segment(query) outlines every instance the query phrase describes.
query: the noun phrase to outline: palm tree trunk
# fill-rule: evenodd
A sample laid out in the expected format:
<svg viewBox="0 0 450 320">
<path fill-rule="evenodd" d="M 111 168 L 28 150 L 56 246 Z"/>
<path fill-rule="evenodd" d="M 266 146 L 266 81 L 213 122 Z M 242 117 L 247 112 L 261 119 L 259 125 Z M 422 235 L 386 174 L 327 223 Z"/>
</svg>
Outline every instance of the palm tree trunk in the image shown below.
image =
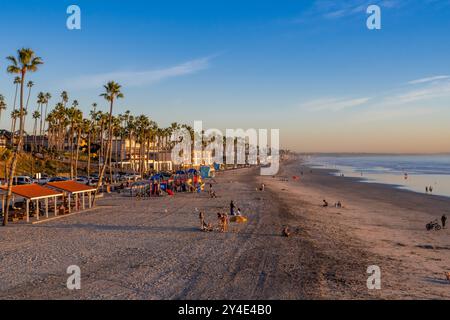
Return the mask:
<svg viewBox="0 0 450 320">
<path fill-rule="evenodd" d="M 9 215 L 9 204 L 11 199 L 12 193 L 13 180 L 18 160 L 19 154 L 20 153 L 23 140 L 24 122 L 23 94 L 25 75 L 25 71 L 22 71 L 22 74 L 20 86 L 20 128 L 18 141 L 17 145 L 14 149 L 13 156 L 11 163 L 9 174 L 8 185 L 6 200 L 6 206 L 5 211 L 3 217 L 3 226 L 7 226 Z"/>
<path fill-rule="evenodd" d="M 87 172 L 88 180 L 90 177 L 90 173 L 91 157 L 91 134 L 89 129 L 88 136 L 88 159 L 87 168 Z"/>
<path fill-rule="evenodd" d="M 109 126 L 108 131 L 109 133 L 107 147 L 105 155 L 109 154 L 112 143 L 112 115 L 114 99 L 111 99 L 110 105 L 109 122 Z M 92 206 L 96 205 L 95 204 L 97 194 L 103 179 L 107 163 L 104 161 L 99 174 L 99 179 L 97 183 L 96 189 L 92 202 Z"/>
<path fill-rule="evenodd" d="M 48 106 L 48 102 L 46 103 L 45 112 L 43 126 L 43 130 L 41 134 L 44 135 L 44 134 L 46 130 L 45 127 L 46 129 L 47 114 Z M 44 140 L 42 136 L 41 139 L 41 147 L 44 147 Z M 49 138 L 47 135 L 47 147 L 49 147 Z"/>
<path fill-rule="evenodd" d="M 76 150 L 75 167 L 75 176 L 77 179 L 78 175 L 78 167 L 79 149 L 79 140 L 81 133 L 81 128 L 78 129 L 78 130 L 76 142 Z"/>
</svg>

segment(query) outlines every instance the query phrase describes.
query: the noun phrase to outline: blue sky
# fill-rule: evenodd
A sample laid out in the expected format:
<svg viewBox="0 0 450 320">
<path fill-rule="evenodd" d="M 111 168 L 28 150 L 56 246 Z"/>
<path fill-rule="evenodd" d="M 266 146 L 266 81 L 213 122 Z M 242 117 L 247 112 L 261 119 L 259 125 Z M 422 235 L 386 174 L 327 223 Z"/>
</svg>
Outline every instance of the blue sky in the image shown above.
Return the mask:
<svg viewBox="0 0 450 320">
<path fill-rule="evenodd" d="M 28 77 L 35 82 L 34 93 L 50 91 L 54 97 L 53 105 L 62 90 L 68 90 L 71 99 L 77 99 L 86 113 L 93 102 L 98 102 L 106 111 L 106 104 L 99 97 L 102 82 L 113 79 L 121 83 L 126 97 L 116 106 L 117 113 L 128 109 L 135 113 L 145 113 L 162 125 L 175 121 L 185 123 L 203 119 L 205 127 L 232 128 L 280 128 L 283 146 L 302 151 L 426 152 L 449 152 L 450 79 L 450 1 L 422 0 L 276 1 L 41 1 L 20 1 L 0 4 L 0 56 L 12 55 L 19 47 L 32 47 L 45 62 L 40 71 Z M 382 10 L 382 30 L 372 32 L 366 28 L 366 9 L 369 4 L 379 4 Z M 82 13 L 82 30 L 69 31 L 66 27 L 66 8 L 72 4 L 80 5 Z M 11 107 L 13 95 L 12 76 L 3 71 L 0 75 L 0 91 Z M 7 116 L 2 116 L 1 127 L 9 127 Z M 7 60 L 0 61 L 0 69 L 5 70 Z"/>
</svg>

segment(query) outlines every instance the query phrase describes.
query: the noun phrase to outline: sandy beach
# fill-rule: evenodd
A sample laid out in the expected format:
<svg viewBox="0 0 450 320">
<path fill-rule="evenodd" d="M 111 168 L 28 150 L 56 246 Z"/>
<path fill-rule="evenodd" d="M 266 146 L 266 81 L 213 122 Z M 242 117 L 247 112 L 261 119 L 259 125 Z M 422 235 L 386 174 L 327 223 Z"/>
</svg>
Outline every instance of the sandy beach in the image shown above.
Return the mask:
<svg viewBox="0 0 450 320">
<path fill-rule="evenodd" d="M 301 166 L 297 161 L 283 164 L 280 174 L 274 177 L 260 177 L 257 168 L 247 168 L 219 173 L 213 184 L 219 198 L 211 200 L 207 194 L 176 194 L 176 196 L 137 200 L 126 195 L 107 195 L 98 201 L 98 209 L 35 225 L 12 224 L 0 229 L 0 270 L 0 299 L 310 299 L 450 299 L 450 284 L 444 280 L 444 271 L 450 271 L 450 241 L 448 229 L 429 233 L 425 229 L 425 223 L 440 217 L 450 206 L 450 199 L 423 195 L 379 185 L 362 184 L 352 179 L 331 176 L 324 170 L 307 170 L 298 182 L 291 177 L 300 174 Z M 200 232 L 197 208 L 206 212 L 206 221 L 217 223 L 217 211 L 228 212 L 231 199 L 250 220 L 245 224 L 232 224 L 228 233 Z M 371 264 L 381 267 L 382 290 L 367 290 L 367 270 Z M 67 268 L 70 264 L 81 267 L 81 290 L 66 289 Z M 332 203 L 342 200 L 344 208 L 321 208 L 323 198 Z M 288 238 L 280 236 L 284 225 L 288 225 L 294 234 Z M 264 181 L 266 191 L 257 191 L 256 187 Z"/>
</svg>

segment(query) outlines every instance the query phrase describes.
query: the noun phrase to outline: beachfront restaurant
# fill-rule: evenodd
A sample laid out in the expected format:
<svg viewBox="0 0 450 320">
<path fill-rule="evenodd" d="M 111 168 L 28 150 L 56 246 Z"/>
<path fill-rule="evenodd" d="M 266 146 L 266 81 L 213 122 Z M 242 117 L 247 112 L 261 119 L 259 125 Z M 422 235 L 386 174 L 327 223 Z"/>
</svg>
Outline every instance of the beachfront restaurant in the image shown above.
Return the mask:
<svg viewBox="0 0 450 320">
<path fill-rule="evenodd" d="M 11 203 L 5 203 L 7 194 L 7 187 L 1 187 L 2 211 L 4 214 L 6 206 L 11 206 L 13 210 L 10 210 L 10 217 L 13 221 L 25 218 L 26 222 L 30 222 L 30 215 L 35 217 L 38 222 L 39 220 L 40 213 L 44 214 L 47 219 L 49 216 L 49 207 L 53 207 L 54 216 L 58 215 L 57 201 L 59 197 L 63 198 L 63 193 L 61 192 L 46 188 L 37 184 L 31 184 L 29 185 L 22 185 L 12 186 L 12 194 Z M 18 204 L 17 199 L 23 199 L 20 206 L 15 207 Z"/>
<path fill-rule="evenodd" d="M 50 182 L 46 185 L 60 192 L 63 192 L 66 197 L 67 195 L 68 204 L 67 206 L 70 214 L 72 207 L 77 211 L 86 209 L 86 198 L 87 196 L 88 208 L 92 208 L 92 198 L 93 194 L 97 189 L 93 187 L 88 185 L 78 183 L 70 180 L 71 181 L 66 181 Z"/>
</svg>

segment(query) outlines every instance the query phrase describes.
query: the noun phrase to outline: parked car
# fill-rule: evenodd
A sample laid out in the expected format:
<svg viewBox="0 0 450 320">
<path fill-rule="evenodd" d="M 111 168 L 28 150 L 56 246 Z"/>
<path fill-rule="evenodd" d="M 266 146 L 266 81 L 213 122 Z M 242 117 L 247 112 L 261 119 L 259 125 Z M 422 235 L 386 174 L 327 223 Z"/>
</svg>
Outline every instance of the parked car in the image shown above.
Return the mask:
<svg viewBox="0 0 450 320">
<path fill-rule="evenodd" d="M 88 177 L 83 176 L 79 176 L 74 180 L 77 182 L 83 184 L 88 184 L 90 182 Z"/>
<path fill-rule="evenodd" d="M 46 175 L 41 175 L 41 178 L 37 179 L 38 178 L 33 179 L 33 182 L 39 184 L 43 185 L 47 183 L 48 183 L 50 178 Z"/>
<path fill-rule="evenodd" d="M 33 184 L 33 179 L 31 177 L 27 176 L 17 176 L 13 178 L 13 185 L 24 185 Z"/>
<path fill-rule="evenodd" d="M 54 182 L 67 181 L 70 179 L 66 177 L 62 177 L 58 176 L 60 177 L 53 177 L 49 179 L 49 182 Z"/>
</svg>

